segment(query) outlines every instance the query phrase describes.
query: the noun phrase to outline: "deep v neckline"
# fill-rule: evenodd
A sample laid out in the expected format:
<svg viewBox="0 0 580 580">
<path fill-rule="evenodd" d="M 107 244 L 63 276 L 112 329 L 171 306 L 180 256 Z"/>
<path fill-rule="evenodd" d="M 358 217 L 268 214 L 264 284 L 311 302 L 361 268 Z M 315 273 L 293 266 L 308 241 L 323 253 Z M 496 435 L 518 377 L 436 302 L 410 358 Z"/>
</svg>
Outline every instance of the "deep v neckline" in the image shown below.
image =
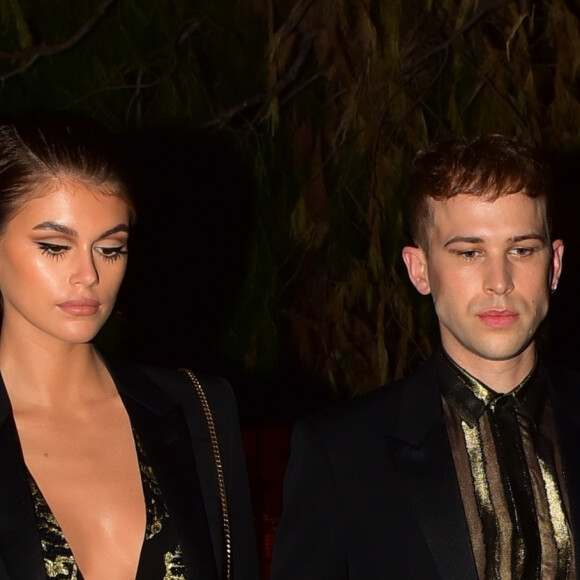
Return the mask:
<svg viewBox="0 0 580 580">
<path fill-rule="evenodd" d="M 143 493 L 146 507 L 146 525 L 138 563 L 136 579 L 152 577 L 152 568 L 158 569 L 162 576 L 168 580 L 186 580 L 187 578 L 176 531 L 171 521 L 154 471 L 147 459 L 140 440 L 135 431 L 133 431 L 135 440 Z M 60 525 L 33 476 L 27 468 L 28 479 L 41 541 L 41 546 L 47 577 L 58 580 L 84 580 L 84 577 Z"/>
</svg>

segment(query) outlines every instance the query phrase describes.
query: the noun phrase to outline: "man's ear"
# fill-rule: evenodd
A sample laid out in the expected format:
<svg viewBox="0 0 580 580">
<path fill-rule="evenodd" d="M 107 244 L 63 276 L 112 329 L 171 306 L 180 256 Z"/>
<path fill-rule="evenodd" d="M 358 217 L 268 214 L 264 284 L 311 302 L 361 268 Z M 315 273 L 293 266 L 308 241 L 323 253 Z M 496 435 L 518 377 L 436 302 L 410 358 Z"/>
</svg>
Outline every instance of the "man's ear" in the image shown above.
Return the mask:
<svg viewBox="0 0 580 580">
<path fill-rule="evenodd" d="M 405 246 L 402 251 L 402 257 L 407 269 L 408 275 L 412 283 L 419 292 L 424 295 L 427 295 L 431 292 L 428 273 L 427 260 L 425 253 L 421 248 L 412 246 Z"/>
<path fill-rule="evenodd" d="M 550 288 L 553 293 L 557 288 L 558 284 L 562 271 L 562 262 L 564 250 L 564 244 L 562 240 L 558 239 L 552 243 L 552 260 L 550 276 Z"/>
</svg>

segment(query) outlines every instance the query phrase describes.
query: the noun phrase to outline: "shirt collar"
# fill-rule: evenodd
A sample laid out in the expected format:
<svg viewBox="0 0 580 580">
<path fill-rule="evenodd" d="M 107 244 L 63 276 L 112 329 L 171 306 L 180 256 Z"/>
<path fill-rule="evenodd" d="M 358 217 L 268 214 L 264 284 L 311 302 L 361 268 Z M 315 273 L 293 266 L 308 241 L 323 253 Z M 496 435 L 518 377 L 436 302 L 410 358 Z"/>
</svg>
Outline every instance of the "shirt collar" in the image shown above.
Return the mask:
<svg viewBox="0 0 580 580">
<path fill-rule="evenodd" d="M 542 364 L 537 364 L 537 359 L 527 376 L 512 390 L 508 393 L 499 393 L 495 391 L 461 367 L 441 348 L 436 358 L 442 395 L 451 405 L 466 423 L 471 426 L 475 425 L 486 409 L 494 410 L 498 406 L 507 403 L 514 406 L 517 413 L 526 417 L 534 424 L 538 423 L 540 413 L 543 408 L 546 394 L 546 382 Z"/>
</svg>

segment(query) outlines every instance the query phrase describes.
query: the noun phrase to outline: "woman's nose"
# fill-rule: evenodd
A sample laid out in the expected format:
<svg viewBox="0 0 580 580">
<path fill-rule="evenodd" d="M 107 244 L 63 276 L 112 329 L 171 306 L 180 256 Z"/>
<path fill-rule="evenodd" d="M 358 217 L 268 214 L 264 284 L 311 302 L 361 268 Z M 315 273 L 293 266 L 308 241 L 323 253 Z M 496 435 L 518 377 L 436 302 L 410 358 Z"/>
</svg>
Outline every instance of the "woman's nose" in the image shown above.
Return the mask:
<svg viewBox="0 0 580 580">
<path fill-rule="evenodd" d="M 91 286 L 99 282 L 99 274 L 97 269 L 92 251 L 90 252 L 83 252 L 75 262 L 73 272 L 71 273 L 70 280 L 71 284 L 82 284 L 86 286 Z"/>
</svg>

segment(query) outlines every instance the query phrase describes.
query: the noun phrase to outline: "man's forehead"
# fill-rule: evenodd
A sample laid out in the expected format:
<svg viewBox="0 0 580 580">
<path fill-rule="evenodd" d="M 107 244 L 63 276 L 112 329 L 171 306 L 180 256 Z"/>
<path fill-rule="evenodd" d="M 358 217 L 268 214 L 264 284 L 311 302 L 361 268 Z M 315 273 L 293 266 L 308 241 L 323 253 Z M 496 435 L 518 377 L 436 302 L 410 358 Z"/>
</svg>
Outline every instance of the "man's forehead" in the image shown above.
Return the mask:
<svg viewBox="0 0 580 580">
<path fill-rule="evenodd" d="M 445 199 L 440 199 L 428 198 L 428 206 L 431 214 L 437 212 L 438 208 L 444 211 L 457 207 L 465 211 L 473 210 L 479 207 L 492 210 L 497 208 L 503 212 L 508 211 L 516 213 L 524 209 L 529 209 L 533 208 L 543 214 L 545 213 L 546 203 L 544 197 L 532 197 L 520 192 L 509 193 L 498 196 L 491 194 L 484 194 L 478 195 L 467 193 L 461 193 Z"/>
<path fill-rule="evenodd" d="M 545 204 L 541 198 L 533 198 L 519 193 L 500 196 L 494 199 L 487 197 L 468 194 L 460 194 L 444 200 L 429 199 L 430 226 L 432 230 L 447 229 L 451 228 L 458 233 L 463 232 L 475 234 L 473 228 L 483 228 L 487 231 L 504 232 L 508 238 L 514 235 L 537 232 L 547 237 L 547 230 Z"/>
</svg>

